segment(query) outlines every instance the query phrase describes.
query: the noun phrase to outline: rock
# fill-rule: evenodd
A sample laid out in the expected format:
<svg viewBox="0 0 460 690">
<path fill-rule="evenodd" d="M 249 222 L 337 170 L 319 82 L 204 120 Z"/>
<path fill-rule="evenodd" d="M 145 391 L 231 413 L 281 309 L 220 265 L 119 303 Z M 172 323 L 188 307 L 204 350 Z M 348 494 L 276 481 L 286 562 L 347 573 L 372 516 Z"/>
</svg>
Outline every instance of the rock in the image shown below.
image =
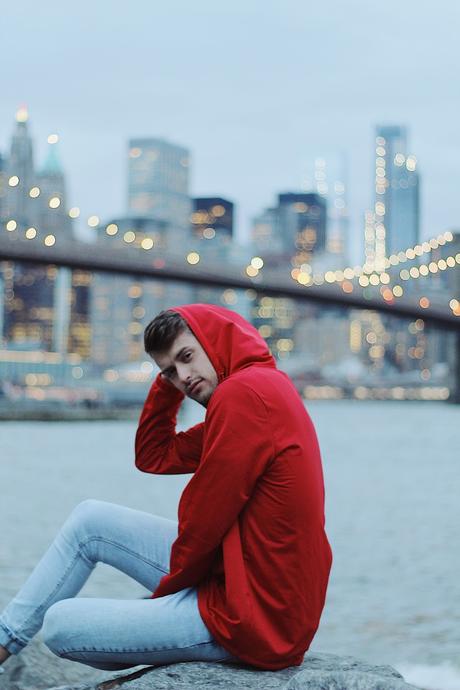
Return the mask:
<svg viewBox="0 0 460 690">
<path fill-rule="evenodd" d="M 399 673 L 391 667 L 386 665 L 378 666 L 369 664 L 352 657 L 339 657 L 334 655 L 318 654 L 307 654 L 297 674 L 285 685 L 283 690 L 409 690 L 415 686 L 407 684 Z"/>
<path fill-rule="evenodd" d="M 261 671 L 244 664 L 191 662 L 144 668 L 130 673 L 113 674 L 106 680 L 101 680 L 85 685 L 71 685 L 55 687 L 50 690 L 114 690 L 119 687 L 123 690 L 221 690 L 410 690 L 417 690 L 414 686 L 407 684 L 399 673 L 391 667 L 371 665 L 351 657 L 341 657 L 329 654 L 321 654 L 307 653 L 302 665 L 277 671 Z"/>
<path fill-rule="evenodd" d="M 124 690 L 329 690 L 418 690 L 405 682 L 400 674 L 390 666 L 377 666 L 349 657 L 341 657 L 330 654 L 307 653 L 301 666 L 293 667 L 277 671 L 261 671 L 245 664 L 223 663 L 188 662 L 151 667 L 140 667 L 119 673 L 99 671 L 78 663 L 60 659 L 50 653 L 40 641 L 34 640 L 21 654 L 10 658 L 3 667 L 5 672 L 0 677 L 0 690 L 114 690 L 118 688 Z"/>
<path fill-rule="evenodd" d="M 312 672 L 306 671 L 293 679 L 293 682 L 285 686 L 286 690 L 397 690 L 407 690 L 414 687 L 409 685 L 402 680 L 393 680 L 374 674 L 354 672 L 325 672 Z"/>
<path fill-rule="evenodd" d="M 12 656 L 3 664 L 4 673 L 0 675 L 0 690 L 40 690 L 61 685 L 73 685 L 85 688 L 102 680 L 113 676 L 113 673 L 102 672 L 81 664 L 61 659 L 51 653 L 39 639 L 35 638 L 21 654 Z"/>
</svg>

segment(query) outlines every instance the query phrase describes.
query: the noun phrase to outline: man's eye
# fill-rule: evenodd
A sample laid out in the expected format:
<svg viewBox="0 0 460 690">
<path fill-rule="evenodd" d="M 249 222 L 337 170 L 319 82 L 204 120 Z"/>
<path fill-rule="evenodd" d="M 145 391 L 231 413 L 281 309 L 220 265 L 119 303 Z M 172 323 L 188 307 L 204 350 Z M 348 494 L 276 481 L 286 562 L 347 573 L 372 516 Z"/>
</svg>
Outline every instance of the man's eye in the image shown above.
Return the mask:
<svg viewBox="0 0 460 690">
<path fill-rule="evenodd" d="M 191 357 L 192 353 L 190 352 L 188 352 L 184 354 L 184 357 L 187 358 Z"/>
</svg>

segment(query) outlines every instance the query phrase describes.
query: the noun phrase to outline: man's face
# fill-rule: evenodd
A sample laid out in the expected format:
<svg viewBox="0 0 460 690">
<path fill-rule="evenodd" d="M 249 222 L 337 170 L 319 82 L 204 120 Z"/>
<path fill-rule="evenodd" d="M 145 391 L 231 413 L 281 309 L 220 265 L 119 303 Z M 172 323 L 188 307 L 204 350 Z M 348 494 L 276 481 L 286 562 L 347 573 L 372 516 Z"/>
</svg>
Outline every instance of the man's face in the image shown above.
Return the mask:
<svg viewBox="0 0 460 690">
<path fill-rule="evenodd" d="M 161 371 L 162 376 L 168 380 L 183 393 L 206 407 L 210 398 L 218 383 L 217 374 L 202 346 L 190 330 L 185 330 L 178 335 L 169 350 L 162 352 L 155 352 L 151 355 Z"/>
</svg>

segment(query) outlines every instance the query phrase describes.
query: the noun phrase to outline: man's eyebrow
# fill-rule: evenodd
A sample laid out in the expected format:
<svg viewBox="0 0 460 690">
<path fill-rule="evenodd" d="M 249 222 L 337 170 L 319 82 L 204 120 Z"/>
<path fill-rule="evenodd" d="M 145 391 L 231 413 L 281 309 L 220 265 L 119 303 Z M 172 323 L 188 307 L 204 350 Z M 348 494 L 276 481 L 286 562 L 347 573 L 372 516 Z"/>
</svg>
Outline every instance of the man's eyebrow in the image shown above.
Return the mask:
<svg viewBox="0 0 460 690">
<path fill-rule="evenodd" d="M 190 348 L 192 346 L 185 346 L 175 355 L 174 360 L 176 360 L 183 354 L 184 350 L 186 350 Z M 174 369 L 174 367 L 173 366 L 169 366 L 160 373 L 164 375 L 166 374 L 170 371 Z"/>
</svg>

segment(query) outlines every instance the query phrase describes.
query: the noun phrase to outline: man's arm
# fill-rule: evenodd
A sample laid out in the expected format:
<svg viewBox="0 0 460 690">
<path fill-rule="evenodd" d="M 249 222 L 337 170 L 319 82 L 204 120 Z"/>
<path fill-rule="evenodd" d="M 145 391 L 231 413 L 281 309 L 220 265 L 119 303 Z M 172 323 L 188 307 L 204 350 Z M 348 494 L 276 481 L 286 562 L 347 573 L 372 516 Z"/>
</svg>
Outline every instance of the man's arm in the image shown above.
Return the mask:
<svg viewBox="0 0 460 690">
<path fill-rule="evenodd" d="M 257 482 L 274 456 L 274 452 L 266 408 L 258 396 L 249 387 L 239 382 L 225 382 L 217 388 L 209 405 L 202 459 L 199 467 L 183 492 L 179 506 L 179 534 L 171 549 L 170 573 L 164 576 L 154 593 L 154 597 L 163 596 L 197 584 L 210 572 L 217 551 L 223 539 L 252 495 Z"/>
<path fill-rule="evenodd" d="M 192 473 L 197 469 L 201 456 L 204 424 L 199 424 L 184 432 L 176 433 L 175 429 L 178 410 L 184 397 L 182 393 L 158 374 L 149 392 L 141 414 L 135 441 L 135 464 L 138 469 L 145 472 L 157 474 L 169 474 Z"/>
</svg>

